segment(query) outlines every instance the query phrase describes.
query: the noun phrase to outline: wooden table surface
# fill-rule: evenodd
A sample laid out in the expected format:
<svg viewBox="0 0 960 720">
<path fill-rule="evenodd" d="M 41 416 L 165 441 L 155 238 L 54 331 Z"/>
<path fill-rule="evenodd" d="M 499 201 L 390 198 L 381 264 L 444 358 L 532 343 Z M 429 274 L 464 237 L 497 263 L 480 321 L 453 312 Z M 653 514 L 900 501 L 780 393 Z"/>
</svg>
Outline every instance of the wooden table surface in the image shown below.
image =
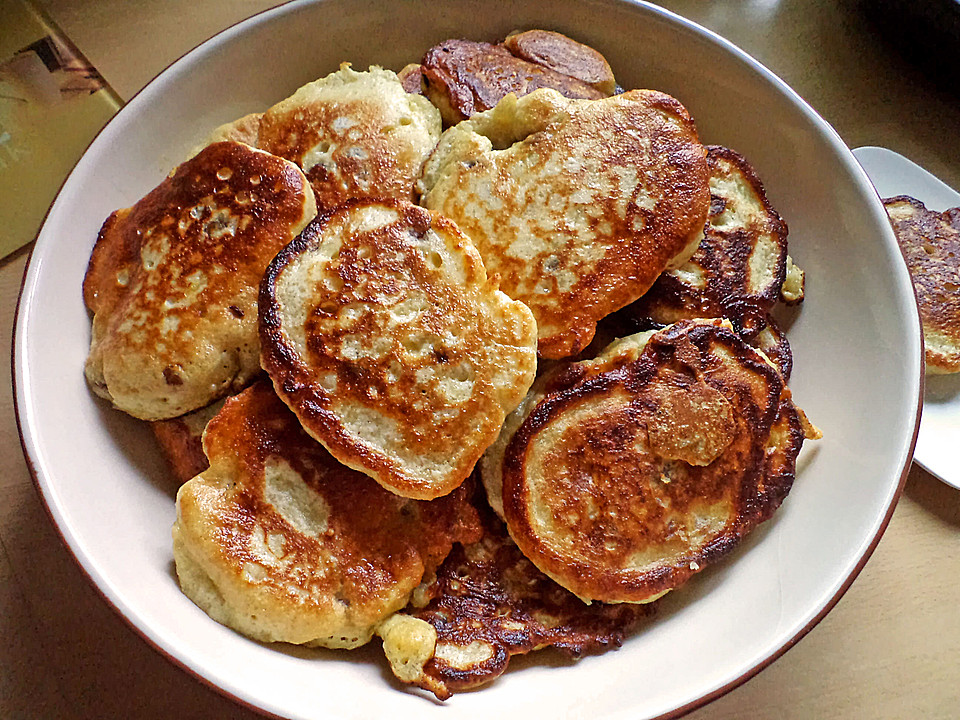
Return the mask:
<svg viewBox="0 0 960 720">
<path fill-rule="evenodd" d="M 960 718 L 960 493 L 914 466 L 888 529 L 860 576 L 830 614 L 782 658 L 742 686 L 689 716 L 697 720 L 721 718 L 785 719 L 844 718 Z M 257 718 L 178 669 L 148 646 L 100 598 L 63 545 L 45 513 L 22 456 L 10 392 L 0 397 L 0 718 Z M 864 3 L 839 0 L 674 0 L 663 5 L 726 36 L 784 78 L 834 126 L 850 147 L 879 144 L 905 154 L 956 188 L 960 186 L 960 98 L 900 55 L 865 18 Z M 120 0 L 46 0 L 41 3 L 126 100 L 171 61 L 226 26 L 275 3 L 264 0 L 154 0 L 129 4 Z M 26 249 L 0 262 L 0 354 L 9 355 L 17 296 L 27 256 Z M 10 387 L 10 364 L 1 364 L 0 380 Z"/>
</svg>

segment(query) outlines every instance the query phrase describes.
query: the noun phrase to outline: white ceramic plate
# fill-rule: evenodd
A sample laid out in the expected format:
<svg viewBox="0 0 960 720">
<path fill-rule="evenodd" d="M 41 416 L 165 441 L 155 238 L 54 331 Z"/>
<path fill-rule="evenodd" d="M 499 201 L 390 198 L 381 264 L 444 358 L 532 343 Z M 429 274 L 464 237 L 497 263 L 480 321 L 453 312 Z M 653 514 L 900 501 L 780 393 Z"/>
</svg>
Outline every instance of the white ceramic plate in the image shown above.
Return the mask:
<svg viewBox="0 0 960 720">
<path fill-rule="evenodd" d="M 947 375 L 927 375 L 925 381 L 923 411 L 914 456 L 915 461 L 947 484 L 960 489 L 960 450 L 957 446 L 957 440 L 960 436 L 960 374 Z M 885 148 L 875 147 L 861 147 L 852 151 L 873 182 L 881 199 L 903 194 L 909 195 L 923 202 L 931 210 L 942 211 L 952 207 L 960 207 L 960 194 L 924 169 L 901 155 Z"/>
<path fill-rule="evenodd" d="M 26 454 L 51 514 L 69 547 L 107 600 L 154 646 L 225 693 L 278 716 L 299 718 L 436 718 L 621 717 L 633 720 L 679 714 L 740 684 L 786 650 L 832 607 L 862 567 L 890 518 L 911 458 L 920 404 L 921 336 L 910 281 L 879 201 L 866 175 L 834 131 L 772 73 L 719 37 L 654 6 L 611 0 L 395 2 L 332 0 L 286 5 L 230 28 L 172 65 L 126 106 L 97 138 L 66 182 L 39 236 L 23 287 L 14 345 L 16 403 Z M 113 209 L 131 204 L 155 185 L 211 127 L 280 100 L 301 84 L 333 71 L 343 59 L 362 69 L 374 61 L 397 70 L 446 37 L 498 38 L 514 29 L 540 26 L 564 31 L 604 51 L 625 87 L 654 87 L 674 94 L 690 108 L 705 142 L 724 144 L 745 153 L 765 180 L 770 198 L 790 224 L 791 254 L 807 272 L 807 300 L 788 328 L 795 352 L 794 394 L 826 437 L 802 454 L 798 480 L 780 512 L 730 558 L 666 599 L 656 623 L 628 640 L 622 649 L 568 665 L 549 653 L 519 664 L 488 689 L 456 696 L 444 706 L 393 683 L 376 647 L 349 654 L 257 645 L 210 620 L 179 592 L 173 571 L 170 536 L 175 490 L 152 447 L 149 431 L 94 399 L 81 373 L 89 339 L 89 319 L 81 301 L 81 281 L 99 226 Z"/>
</svg>

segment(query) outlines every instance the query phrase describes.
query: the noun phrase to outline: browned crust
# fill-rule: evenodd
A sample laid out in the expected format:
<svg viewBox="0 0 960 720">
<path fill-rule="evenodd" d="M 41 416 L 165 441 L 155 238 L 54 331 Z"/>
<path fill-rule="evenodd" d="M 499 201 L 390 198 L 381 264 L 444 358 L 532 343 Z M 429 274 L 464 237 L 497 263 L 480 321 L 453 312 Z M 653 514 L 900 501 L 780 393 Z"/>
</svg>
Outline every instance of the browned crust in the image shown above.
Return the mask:
<svg viewBox="0 0 960 720">
<path fill-rule="evenodd" d="M 606 96 L 614 94 L 617 85 L 611 67 L 601 53 L 560 33 L 538 29 L 509 34 L 503 43 L 511 53 L 517 57 L 582 81 L 590 85 Z"/>
<path fill-rule="evenodd" d="M 630 311 L 636 315 L 649 317 L 659 323 L 667 324 L 683 319 L 718 317 L 729 319 L 736 329 L 748 337 L 754 336 L 764 328 L 769 312 L 779 299 L 787 268 L 787 225 L 768 200 L 762 182 L 749 162 L 734 150 L 716 145 L 709 145 L 707 160 L 711 176 L 724 177 L 726 173 L 721 166 L 722 162 L 730 163 L 745 179 L 764 209 L 763 218 L 755 218 L 750 226 L 725 229 L 719 226 L 718 219 L 726 209 L 726 200 L 715 192 L 711 192 L 711 203 L 703 238 L 698 249 L 680 271 L 666 271 Z M 751 292 L 750 258 L 761 234 L 773 236 L 780 249 L 769 268 L 771 281 Z M 698 267 L 705 281 L 702 287 L 692 285 L 681 270 Z"/>
<path fill-rule="evenodd" d="M 765 322 L 765 327 L 758 333 L 746 340 L 750 345 L 764 353 L 767 357 L 778 369 L 785 382 L 789 382 L 793 366 L 793 358 L 792 349 L 786 334 L 772 315 L 768 315 Z"/>
<path fill-rule="evenodd" d="M 931 211 L 920 201 L 910 196 L 902 195 L 883 200 L 913 281 L 925 336 L 925 359 L 929 369 L 945 373 L 960 372 L 960 208 L 952 208 L 942 212 Z"/>
<path fill-rule="evenodd" d="M 102 226 L 83 280 L 83 299 L 94 315 L 91 347 L 86 373 L 94 388 L 121 409 L 148 421 L 174 417 L 196 409 L 247 385 L 257 372 L 256 296 L 261 274 L 270 260 L 315 214 L 312 191 L 297 167 L 279 158 L 237 142 L 219 142 L 210 145 L 179 167 L 131 208 L 114 211 Z"/>
<path fill-rule="evenodd" d="M 511 657 L 548 647 L 556 648 L 571 659 L 618 648 L 627 634 L 643 620 L 654 614 L 656 605 L 607 604 L 601 603 L 586 604 L 541 573 L 520 551 L 508 535 L 502 522 L 485 505 L 485 500 L 478 498 L 477 503 L 483 526 L 483 537 L 477 542 L 455 548 L 437 571 L 437 578 L 428 588 L 429 603 L 412 615 L 430 623 L 436 629 L 438 643 L 467 648 L 477 643 L 490 649 L 489 658 L 463 667 L 457 667 L 436 656 L 427 662 L 420 685 L 444 700 L 454 693 L 475 688 L 491 682 L 505 672 Z"/>
<path fill-rule="evenodd" d="M 405 91 L 414 94 L 423 94 L 423 76 L 421 66 L 415 63 L 411 63 L 402 68 L 398 76 Z"/>
<path fill-rule="evenodd" d="M 522 550 L 539 568 L 579 596 L 608 601 L 641 602 L 677 586 L 733 549 L 747 532 L 772 515 L 792 486 L 795 460 L 803 440 L 803 428 L 780 374 L 744 343 L 734 332 L 710 325 L 681 322 L 655 335 L 637 360 L 592 377 L 576 365 L 556 375 L 544 400 L 534 409 L 507 446 L 503 466 L 503 509 L 510 533 Z M 624 391 L 635 396 L 628 413 L 631 424 L 607 425 L 583 446 L 569 452 L 590 462 L 597 457 L 602 474 L 593 473 L 592 482 L 605 482 L 606 492 L 597 493 L 586 486 L 574 489 L 556 487 L 551 506 L 571 510 L 579 547 L 576 554 L 562 551 L 539 536 L 531 519 L 531 484 L 527 474 L 530 450 L 563 413 L 585 400 Z M 735 409 L 736 431 L 733 441 L 715 461 L 704 467 L 679 466 L 655 457 L 646 457 L 639 466 L 623 449 L 633 441 L 634 427 L 649 426 L 649 410 L 643 407 L 645 392 L 665 369 L 698 377 L 721 393 Z M 656 500 L 663 497 L 676 514 L 703 501 L 729 504 L 730 518 L 701 548 L 693 548 L 671 564 L 651 563 L 639 571 L 625 569 L 622 558 L 672 535 L 671 527 L 663 525 Z M 736 359 L 738 377 L 718 378 L 718 367 L 711 359 L 713 349 L 720 347 Z M 598 507 L 595 521 L 578 511 L 578 504 L 588 493 Z M 630 517 L 630 522 L 608 522 L 615 517 Z M 657 487 L 665 472 L 672 481 Z M 772 436 L 782 444 L 767 448 Z"/>
<path fill-rule="evenodd" d="M 152 422 L 151 428 L 163 455 L 173 473 L 174 479 L 179 483 L 183 483 L 207 469 L 208 463 L 202 448 L 201 436 L 193 432 L 180 417 L 172 419 Z"/>
<path fill-rule="evenodd" d="M 424 89 L 424 93 L 440 110 L 446 125 L 453 125 L 476 113 L 490 109 L 509 93 L 521 96 L 540 88 L 551 88 L 570 98 L 597 99 L 607 94 L 579 79 L 514 56 L 504 45 L 457 39 L 449 39 L 429 49 L 421 61 Z"/>
<path fill-rule="evenodd" d="M 454 542 L 475 540 L 479 535 L 478 516 L 469 501 L 471 485 L 433 502 L 411 501 L 386 491 L 365 475 L 343 466 L 308 435 L 266 381 L 259 381 L 238 395 L 229 398 L 220 413 L 209 422 L 203 445 L 211 464 L 210 481 L 205 474 L 183 487 L 178 498 L 178 515 L 181 533 L 205 538 L 194 547 L 212 548 L 213 562 L 242 584 L 245 564 L 263 562 L 249 538 L 258 534 L 283 536 L 286 565 L 271 568 L 264 583 L 255 587 L 269 599 L 270 612 L 296 613 L 305 609 L 314 614 L 339 605 L 362 617 L 393 611 L 382 606 L 403 587 L 410 593 L 425 573 L 432 573 L 449 552 Z M 284 460 L 327 507 L 326 530 L 316 535 L 299 531 L 271 504 L 266 488 L 267 465 L 278 458 Z M 208 482 L 215 491 L 206 500 L 198 489 Z"/>
</svg>

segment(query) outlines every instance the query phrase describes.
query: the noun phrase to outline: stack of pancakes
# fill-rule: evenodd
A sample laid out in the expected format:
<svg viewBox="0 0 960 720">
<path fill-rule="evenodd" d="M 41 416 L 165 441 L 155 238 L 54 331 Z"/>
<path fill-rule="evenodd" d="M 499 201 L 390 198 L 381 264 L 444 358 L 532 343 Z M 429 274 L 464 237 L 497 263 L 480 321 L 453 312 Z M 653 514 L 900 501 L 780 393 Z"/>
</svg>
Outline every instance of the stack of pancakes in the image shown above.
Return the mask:
<svg viewBox="0 0 960 720">
<path fill-rule="evenodd" d="M 748 162 L 731 149 L 701 144 L 693 120 L 680 101 L 655 90 L 620 90 L 602 54 L 557 33 L 531 29 L 494 44 L 450 39 L 398 74 L 379 68 L 358 72 L 347 64 L 268 109 L 221 127 L 149 195 L 107 218 L 93 251 L 83 289 L 94 326 L 85 374 L 93 391 L 132 416 L 150 421 L 179 481 L 173 554 L 182 590 L 211 617 L 254 639 L 350 649 L 379 634 L 395 676 L 443 697 L 497 678 L 513 655 L 552 645 L 574 656 L 616 646 L 652 612 L 652 602 L 721 557 L 778 508 L 790 490 L 802 441 L 819 434 L 790 398 L 790 344 L 772 316 L 775 304 L 802 301 L 803 275 L 787 256 L 787 229 Z"/>
</svg>

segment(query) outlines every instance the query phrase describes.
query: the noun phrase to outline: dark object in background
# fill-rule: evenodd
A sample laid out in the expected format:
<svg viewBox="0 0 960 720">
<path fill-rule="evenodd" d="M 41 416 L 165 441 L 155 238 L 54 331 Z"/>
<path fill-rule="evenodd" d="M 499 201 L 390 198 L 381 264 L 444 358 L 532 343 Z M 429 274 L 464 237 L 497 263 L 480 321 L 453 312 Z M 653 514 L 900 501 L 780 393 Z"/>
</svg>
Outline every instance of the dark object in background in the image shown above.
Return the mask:
<svg viewBox="0 0 960 720">
<path fill-rule="evenodd" d="M 956 95 L 960 96 L 960 0 L 860 0 L 861 11 L 887 39 L 901 51 L 905 57 L 917 64 L 937 82 Z"/>
</svg>

